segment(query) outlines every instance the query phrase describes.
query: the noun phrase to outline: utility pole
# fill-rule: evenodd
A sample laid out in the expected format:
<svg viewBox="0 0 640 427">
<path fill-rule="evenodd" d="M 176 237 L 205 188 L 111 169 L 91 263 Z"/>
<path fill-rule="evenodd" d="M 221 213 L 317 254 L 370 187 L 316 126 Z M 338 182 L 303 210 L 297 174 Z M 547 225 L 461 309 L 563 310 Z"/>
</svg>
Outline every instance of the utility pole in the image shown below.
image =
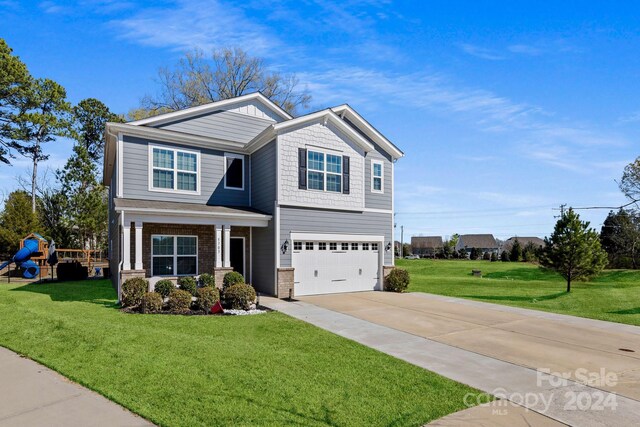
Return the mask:
<svg viewBox="0 0 640 427">
<path fill-rule="evenodd" d="M 404 258 L 404 254 L 403 251 L 404 247 L 403 233 L 404 227 L 403 225 L 399 228 L 401 228 L 401 238 L 400 253 L 400 257 L 401 259 Z"/>
<path fill-rule="evenodd" d="M 561 216 L 554 216 L 554 218 L 563 218 L 565 213 L 566 203 L 560 205 L 560 209 L 559 209 L 561 214 L 559 215 Z"/>
</svg>

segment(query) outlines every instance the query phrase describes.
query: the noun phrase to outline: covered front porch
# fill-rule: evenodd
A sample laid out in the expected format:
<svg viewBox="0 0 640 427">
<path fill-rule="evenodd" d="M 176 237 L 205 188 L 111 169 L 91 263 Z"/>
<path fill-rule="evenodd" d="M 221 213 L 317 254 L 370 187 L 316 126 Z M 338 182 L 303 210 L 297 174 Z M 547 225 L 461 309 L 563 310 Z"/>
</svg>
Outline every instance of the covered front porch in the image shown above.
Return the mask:
<svg viewBox="0 0 640 427">
<path fill-rule="evenodd" d="M 271 216 L 251 209 L 126 199 L 116 199 L 116 211 L 119 215 L 120 222 L 121 264 L 119 269 L 118 292 L 122 282 L 131 277 L 147 277 L 153 283 L 161 278 L 176 279 L 180 276 L 194 276 L 204 273 L 215 274 L 217 285 L 221 286 L 223 275 L 232 270 L 240 272 L 250 284 L 252 280 L 252 261 L 253 227 L 267 227 Z"/>
</svg>

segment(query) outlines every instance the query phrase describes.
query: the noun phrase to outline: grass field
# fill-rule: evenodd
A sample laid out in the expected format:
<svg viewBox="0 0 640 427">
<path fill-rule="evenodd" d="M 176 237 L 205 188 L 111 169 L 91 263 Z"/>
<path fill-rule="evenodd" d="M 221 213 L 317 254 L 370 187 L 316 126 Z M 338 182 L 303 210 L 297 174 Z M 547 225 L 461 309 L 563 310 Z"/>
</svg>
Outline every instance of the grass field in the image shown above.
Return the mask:
<svg viewBox="0 0 640 427">
<path fill-rule="evenodd" d="M 466 298 L 488 302 L 534 309 L 636 325 L 640 325 L 640 271 L 626 270 L 607 270 L 598 277 L 589 282 L 573 282 L 571 293 L 566 294 L 566 281 L 556 273 L 541 269 L 534 264 L 479 261 L 442 260 L 421 260 L 397 260 L 396 265 L 407 269 L 412 277 L 409 291 L 417 291 Z M 483 278 L 472 277 L 471 269 L 478 269 L 482 271 Z"/>
<path fill-rule="evenodd" d="M 463 396 L 475 390 L 279 313 L 237 317 L 199 316 L 139 315 L 121 313 L 115 305 L 115 294 L 108 282 L 103 280 L 42 285 L 0 284 L 0 345 L 21 353 L 104 395 L 159 425 L 174 426 L 219 425 L 420 425 L 463 408 Z"/>
</svg>

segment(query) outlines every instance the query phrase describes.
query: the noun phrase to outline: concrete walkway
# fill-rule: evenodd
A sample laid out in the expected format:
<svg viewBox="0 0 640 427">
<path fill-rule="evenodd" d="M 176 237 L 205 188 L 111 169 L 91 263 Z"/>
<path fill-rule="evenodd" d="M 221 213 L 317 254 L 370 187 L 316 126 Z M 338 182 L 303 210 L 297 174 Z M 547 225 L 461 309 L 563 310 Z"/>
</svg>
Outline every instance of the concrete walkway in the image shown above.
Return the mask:
<svg viewBox="0 0 640 427">
<path fill-rule="evenodd" d="M 0 427 L 19 426 L 63 426 L 67 427 L 116 426 L 151 426 L 154 425 L 100 395 L 72 382 L 53 371 L 35 362 L 4 348 L 0 347 Z"/>
<path fill-rule="evenodd" d="M 640 328 L 546 313 L 418 293 L 400 294 L 376 292 L 306 297 L 294 303 L 261 297 L 262 304 L 378 350 L 518 404 L 558 422 L 575 426 L 608 425 L 615 426 L 640 425 L 640 381 Z M 577 369 L 584 369 L 584 374 L 595 375 L 584 384 Z M 501 425 L 499 420 L 482 425 Z M 627 353 L 620 348 L 636 351 Z M 550 374 L 538 370 L 547 369 Z"/>
</svg>

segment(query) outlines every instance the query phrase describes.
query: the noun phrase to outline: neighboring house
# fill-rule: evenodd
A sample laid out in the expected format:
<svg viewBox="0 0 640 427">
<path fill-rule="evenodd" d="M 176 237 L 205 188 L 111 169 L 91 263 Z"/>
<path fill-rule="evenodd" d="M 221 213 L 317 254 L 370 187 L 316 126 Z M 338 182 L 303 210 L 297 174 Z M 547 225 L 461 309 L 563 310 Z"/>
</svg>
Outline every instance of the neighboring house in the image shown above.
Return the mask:
<svg viewBox="0 0 640 427">
<path fill-rule="evenodd" d="M 515 236 L 508 239 L 504 242 L 502 246 L 501 251 L 510 251 L 516 239 L 518 241 L 523 249 L 530 243 L 534 245 L 538 248 L 544 246 L 544 240 L 538 237 L 521 237 Z"/>
<path fill-rule="evenodd" d="M 470 253 L 472 248 L 481 249 L 483 254 L 487 252 L 491 253 L 493 252 L 497 254 L 499 249 L 496 240 L 492 234 L 468 234 L 466 235 L 460 235 L 457 243 L 455 247 L 456 252 L 463 248 L 467 253 L 467 257 Z"/>
<path fill-rule="evenodd" d="M 441 236 L 412 236 L 411 239 L 411 243 L 412 253 L 416 255 L 420 255 L 422 257 L 435 257 L 438 251 L 442 250 L 443 244 L 443 240 Z"/>
<path fill-rule="evenodd" d="M 143 276 L 155 281 L 159 278 L 214 273 L 219 286 L 224 274 L 232 269 L 241 272 L 260 292 L 281 297 L 300 295 L 381 289 L 384 270 L 392 268 L 394 162 L 404 154 L 347 104 L 293 118 L 259 92 L 123 124 L 109 123 L 106 128 L 104 183 L 109 186 L 109 251 L 113 281 L 119 292 L 122 281 L 130 277 Z"/>
</svg>

